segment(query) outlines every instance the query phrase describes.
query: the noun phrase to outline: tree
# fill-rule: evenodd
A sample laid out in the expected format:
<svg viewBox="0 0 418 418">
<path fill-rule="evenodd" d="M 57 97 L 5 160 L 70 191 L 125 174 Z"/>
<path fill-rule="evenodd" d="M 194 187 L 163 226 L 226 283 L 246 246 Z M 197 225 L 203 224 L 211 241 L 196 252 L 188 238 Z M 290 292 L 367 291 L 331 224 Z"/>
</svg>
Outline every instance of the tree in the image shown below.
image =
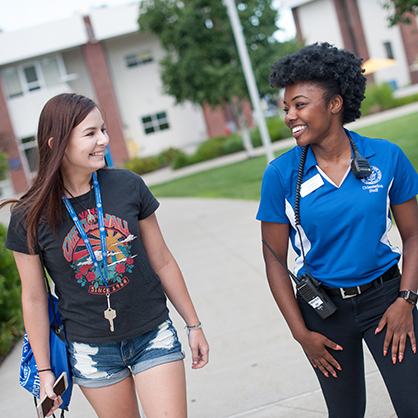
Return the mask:
<svg viewBox="0 0 418 418">
<path fill-rule="evenodd" d="M 0 363 L 9 352 L 15 342 L 23 336 L 23 322 L 21 302 L 21 286 L 20 279 L 14 259 L 12 251 L 8 250 L 4 247 L 7 231 L 6 227 L 0 223 Z"/>
<path fill-rule="evenodd" d="M 391 27 L 399 23 L 411 23 L 410 14 L 418 15 L 418 0 L 384 0 L 383 7 L 391 12 L 388 19 Z"/>
<path fill-rule="evenodd" d="M 0 181 L 5 180 L 7 177 L 7 172 L 9 168 L 8 161 L 6 154 L 0 151 Z"/>
<path fill-rule="evenodd" d="M 247 143 L 249 136 L 242 113 L 242 101 L 248 98 L 247 88 L 226 7 L 221 0 L 144 0 L 141 4 L 138 22 L 141 30 L 148 30 L 157 36 L 166 52 L 165 56 L 160 63 L 162 68 L 162 81 L 166 93 L 175 97 L 177 104 L 187 100 L 200 105 L 207 103 L 213 106 L 229 103 L 239 122 L 244 135 L 247 130 Z M 237 5 L 260 94 L 274 93 L 269 84 L 270 65 L 283 55 L 296 50 L 300 47 L 296 40 L 281 44 L 273 36 L 278 29 L 276 23 L 279 12 L 272 7 L 273 0 L 243 0 Z"/>
</svg>

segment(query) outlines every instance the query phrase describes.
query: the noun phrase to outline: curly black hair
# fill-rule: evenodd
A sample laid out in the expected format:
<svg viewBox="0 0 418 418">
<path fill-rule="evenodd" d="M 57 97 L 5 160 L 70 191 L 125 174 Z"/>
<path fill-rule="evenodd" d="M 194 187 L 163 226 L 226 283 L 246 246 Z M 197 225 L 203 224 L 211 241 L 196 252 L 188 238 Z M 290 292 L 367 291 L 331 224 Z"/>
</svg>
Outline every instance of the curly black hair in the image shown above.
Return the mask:
<svg viewBox="0 0 418 418">
<path fill-rule="evenodd" d="M 273 70 L 269 78 L 271 87 L 282 88 L 292 84 L 305 81 L 309 81 L 319 85 L 327 91 L 327 93 L 324 98 L 327 103 L 335 94 L 341 95 L 344 104 L 343 117 L 343 124 L 353 121 L 361 116 L 360 108 L 364 95 L 366 83 L 366 78 L 363 74 L 362 63 L 362 59 L 357 57 L 351 52 L 347 50 L 335 47 L 326 42 L 322 43 L 316 43 L 303 47 L 298 51 L 292 54 L 284 56 L 271 66 Z"/>
</svg>

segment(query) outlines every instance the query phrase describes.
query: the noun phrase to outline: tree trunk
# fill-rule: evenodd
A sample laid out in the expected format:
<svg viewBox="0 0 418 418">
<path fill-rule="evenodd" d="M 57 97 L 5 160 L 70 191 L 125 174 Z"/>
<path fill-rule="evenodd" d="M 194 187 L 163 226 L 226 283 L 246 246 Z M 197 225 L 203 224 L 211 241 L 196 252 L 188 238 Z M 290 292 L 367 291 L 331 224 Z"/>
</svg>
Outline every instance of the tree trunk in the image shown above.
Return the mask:
<svg viewBox="0 0 418 418">
<path fill-rule="evenodd" d="M 244 115 L 242 109 L 241 101 L 236 102 L 232 99 L 229 103 L 236 119 L 238 121 L 241 134 L 242 138 L 243 144 L 250 158 L 255 156 L 254 149 L 251 140 L 250 132 L 246 123 Z"/>
</svg>

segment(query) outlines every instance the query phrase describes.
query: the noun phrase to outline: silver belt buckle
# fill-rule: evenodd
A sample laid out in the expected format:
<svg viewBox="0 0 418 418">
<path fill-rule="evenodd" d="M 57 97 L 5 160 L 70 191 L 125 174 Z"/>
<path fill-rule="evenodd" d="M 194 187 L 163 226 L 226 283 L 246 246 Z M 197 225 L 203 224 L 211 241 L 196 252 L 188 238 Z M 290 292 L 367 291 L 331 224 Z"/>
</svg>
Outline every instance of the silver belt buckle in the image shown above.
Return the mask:
<svg viewBox="0 0 418 418">
<path fill-rule="evenodd" d="M 350 295 L 346 295 L 345 292 L 344 288 L 340 288 L 340 291 L 342 299 L 348 299 L 356 296 L 362 293 L 360 287 L 361 286 L 357 286 L 358 293 L 356 294 Z"/>
</svg>

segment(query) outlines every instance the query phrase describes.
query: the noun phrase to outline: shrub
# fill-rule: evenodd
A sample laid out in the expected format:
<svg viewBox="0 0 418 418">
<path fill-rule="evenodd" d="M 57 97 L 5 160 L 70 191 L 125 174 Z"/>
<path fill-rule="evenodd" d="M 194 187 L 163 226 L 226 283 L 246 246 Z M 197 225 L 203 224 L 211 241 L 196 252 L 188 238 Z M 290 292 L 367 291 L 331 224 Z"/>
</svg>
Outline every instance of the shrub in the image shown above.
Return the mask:
<svg viewBox="0 0 418 418">
<path fill-rule="evenodd" d="M 229 154 L 244 150 L 244 148 L 240 134 L 233 134 L 229 137 L 222 137 L 212 138 L 200 144 L 195 153 L 191 155 L 189 155 L 181 151 L 176 154 L 171 165 L 172 169 L 178 169 L 189 165 L 208 160 Z"/>
<path fill-rule="evenodd" d="M 4 226 L 0 224 L 0 361 L 9 353 L 15 342 L 23 336 L 24 329 L 21 302 L 21 287 L 20 278 L 14 260 L 12 252 L 6 249 L 4 245 L 7 230 Z"/>
<path fill-rule="evenodd" d="M 130 170 L 140 175 L 146 173 L 156 170 L 162 166 L 158 157 L 148 157 L 142 158 L 136 157 L 126 163 L 125 167 Z"/>
<path fill-rule="evenodd" d="M 266 122 L 270 137 L 272 142 L 291 136 L 290 131 L 285 124 L 284 120 L 278 116 L 279 117 L 270 118 L 266 119 Z M 261 135 L 260 135 L 258 127 L 251 132 L 251 137 L 254 148 L 262 145 Z"/>
<path fill-rule="evenodd" d="M 223 151 L 225 155 L 230 154 L 241 151 L 243 151 L 245 148 L 242 141 L 241 136 L 237 134 L 233 134 L 228 138 L 225 141 L 223 145 Z"/>
<path fill-rule="evenodd" d="M 8 161 L 7 157 L 4 153 L 0 152 L 0 181 L 5 180 L 7 177 L 8 165 Z"/>
<path fill-rule="evenodd" d="M 190 156 L 183 152 L 178 152 L 174 158 L 171 166 L 173 170 L 185 167 L 186 166 L 193 164 L 193 162 Z"/>
<path fill-rule="evenodd" d="M 252 144 L 254 147 L 258 147 L 262 145 L 262 141 L 260 132 L 259 131 L 258 126 L 257 128 L 251 131 L 251 140 Z"/>
<path fill-rule="evenodd" d="M 224 145 L 227 139 L 226 137 L 215 137 L 217 138 L 212 138 L 200 144 L 193 156 L 194 162 L 199 162 L 209 160 L 221 156 L 225 154 Z"/>
<path fill-rule="evenodd" d="M 396 101 L 393 96 L 393 88 L 387 83 L 383 83 L 378 85 L 374 84 L 369 85 L 366 89 L 365 95 L 366 97 L 362 103 L 361 110 L 363 115 L 365 115 L 379 112 L 383 110 L 389 109 L 394 107 Z"/>
<path fill-rule="evenodd" d="M 413 94 L 413 95 L 397 98 L 394 99 L 395 105 L 397 107 L 409 104 L 416 102 L 418 102 L 418 94 Z"/>
<path fill-rule="evenodd" d="M 171 164 L 176 156 L 177 155 L 181 152 L 180 150 L 172 147 L 161 152 L 158 156 L 160 163 L 161 166 L 167 166 Z"/>
</svg>

